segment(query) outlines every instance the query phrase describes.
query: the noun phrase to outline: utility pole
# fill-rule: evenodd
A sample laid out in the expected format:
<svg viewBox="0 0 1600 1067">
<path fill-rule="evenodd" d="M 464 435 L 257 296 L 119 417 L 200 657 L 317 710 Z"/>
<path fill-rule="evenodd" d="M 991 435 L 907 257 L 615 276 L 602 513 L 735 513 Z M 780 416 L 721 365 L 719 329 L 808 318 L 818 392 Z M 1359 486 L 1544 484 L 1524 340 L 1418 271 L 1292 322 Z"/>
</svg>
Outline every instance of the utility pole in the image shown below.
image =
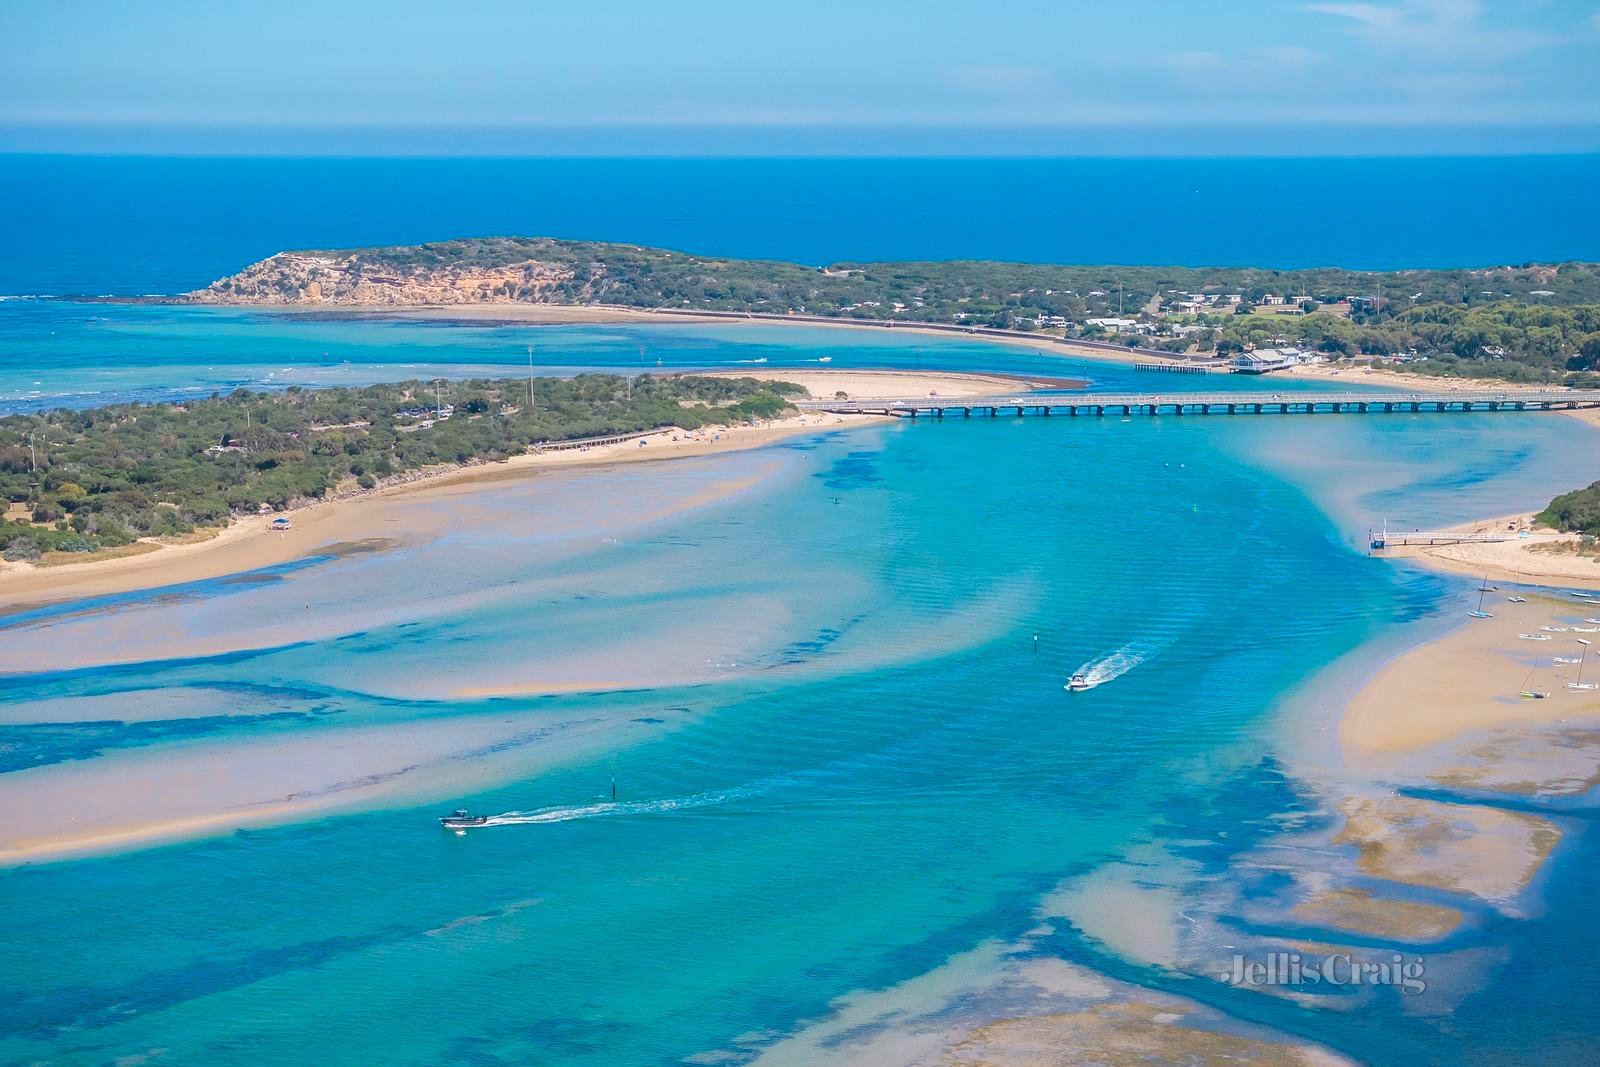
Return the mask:
<svg viewBox="0 0 1600 1067">
<path fill-rule="evenodd" d="M 532 412 L 534 404 L 533 384 L 534 368 L 534 346 L 530 343 L 527 347 L 529 363 L 528 382 L 528 404 L 529 412 Z"/>
<path fill-rule="evenodd" d="M 442 378 L 435 382 L 436 388 L 436 419 L 442 418 Z"/>
<path fill-rule="evenodd" d="M 37 470 L 37 463 L 33 431 L 29 431 L 30 462 L 31 472 L 36 474 Z"/>
</svg>

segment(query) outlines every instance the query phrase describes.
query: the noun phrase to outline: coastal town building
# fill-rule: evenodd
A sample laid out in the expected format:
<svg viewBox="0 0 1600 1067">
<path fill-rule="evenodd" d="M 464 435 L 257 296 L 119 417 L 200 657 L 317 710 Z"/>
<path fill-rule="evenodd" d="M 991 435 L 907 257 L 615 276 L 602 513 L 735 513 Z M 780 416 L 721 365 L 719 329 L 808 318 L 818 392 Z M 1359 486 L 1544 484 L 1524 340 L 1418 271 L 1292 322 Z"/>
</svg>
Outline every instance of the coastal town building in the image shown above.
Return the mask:
<svg viewBox="0 0 1600 1067">
<path fill-rule="evenodd" d="M 1232 359 L 1232 368 L 1236 373 L 1261 374 L 1286 369 L 1291 365 L 1276 349 L 1242 352 Z"/>
</svg>

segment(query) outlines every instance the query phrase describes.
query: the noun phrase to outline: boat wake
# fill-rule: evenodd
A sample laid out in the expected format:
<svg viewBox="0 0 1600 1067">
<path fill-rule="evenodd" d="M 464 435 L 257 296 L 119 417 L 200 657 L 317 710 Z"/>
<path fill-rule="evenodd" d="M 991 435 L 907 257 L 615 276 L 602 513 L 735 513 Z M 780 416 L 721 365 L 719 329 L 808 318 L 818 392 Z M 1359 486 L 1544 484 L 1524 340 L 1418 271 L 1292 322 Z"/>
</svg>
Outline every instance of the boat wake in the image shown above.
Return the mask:
<svg viewBox="0 0 1600 1067">
<path fill-rule="evenodd" d="M 514 811 L 488 817 L 480 826 L 484 827 L 554 823 L 610 816 L 663 814 L 717 805 L 757 795 L 764 790 L 752 786 L 709 792 L 683 797 L 641 801 L 604 802 L 575 806 L 553 807 L 524 812 Z"/>
<path fill-rule="evenodd" d="M 1072 675 L 1075 680 L 1082 679 L 1078 688 L 1093 688 L 1111 681 L 1130 671 L 1144 661 L 1146 653 L 1129 644 L 1083 665 Z"/>
</svg>

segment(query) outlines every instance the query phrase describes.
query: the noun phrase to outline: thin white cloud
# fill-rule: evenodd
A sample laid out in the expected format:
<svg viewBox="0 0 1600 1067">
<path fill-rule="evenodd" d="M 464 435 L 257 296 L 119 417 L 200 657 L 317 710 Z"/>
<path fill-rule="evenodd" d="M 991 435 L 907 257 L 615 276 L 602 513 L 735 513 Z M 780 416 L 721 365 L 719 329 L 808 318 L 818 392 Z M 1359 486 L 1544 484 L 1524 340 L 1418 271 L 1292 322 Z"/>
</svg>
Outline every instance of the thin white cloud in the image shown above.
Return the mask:
<svg viewBox="0 0 1600 1067">
<path fill-rule="evenodd" d="M 1527 30 L 1519 27 L 1485 24 L 1483 5 L 1476 0 L 1402 0 L 1386 4 L 1359 2 L 1314 3 L 1301 6 L 1302 10 L 1346 20 L 1345 30 L 1377 47 L 1406 51 L 1446 53 L 1462 62 L 1496 62 L 1559 42 L 1560 38 L 1551 33 Z"/>
<path fill-rule="evenodd" d="M 1368 3 L 1318 3 L 1304 6 L 1305 11 L 1347 18 L 1372 27 L 1390 27 L 1398 25 L 1403 20 L 1403 11 L 1397 7 L 1389 7 Z"/>
</svg>

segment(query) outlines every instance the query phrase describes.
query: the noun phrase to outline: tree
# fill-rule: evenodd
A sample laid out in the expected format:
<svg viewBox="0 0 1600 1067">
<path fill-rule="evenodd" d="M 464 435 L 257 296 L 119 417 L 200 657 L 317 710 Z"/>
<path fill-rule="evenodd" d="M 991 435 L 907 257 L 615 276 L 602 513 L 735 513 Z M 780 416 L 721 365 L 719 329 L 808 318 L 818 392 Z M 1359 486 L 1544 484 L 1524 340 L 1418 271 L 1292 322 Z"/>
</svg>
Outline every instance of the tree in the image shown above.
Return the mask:
<svg viewBox="0 0 1600 1067">
<path fill-rule="evenodd" d="M 1600 332 L 1588 334 L 1579 341 L 1576 354 L 1568 360 L 1566 365 L 1569 370 L 1580 371 L 1593 371 L 1600 370 Z"/>
</svg>

